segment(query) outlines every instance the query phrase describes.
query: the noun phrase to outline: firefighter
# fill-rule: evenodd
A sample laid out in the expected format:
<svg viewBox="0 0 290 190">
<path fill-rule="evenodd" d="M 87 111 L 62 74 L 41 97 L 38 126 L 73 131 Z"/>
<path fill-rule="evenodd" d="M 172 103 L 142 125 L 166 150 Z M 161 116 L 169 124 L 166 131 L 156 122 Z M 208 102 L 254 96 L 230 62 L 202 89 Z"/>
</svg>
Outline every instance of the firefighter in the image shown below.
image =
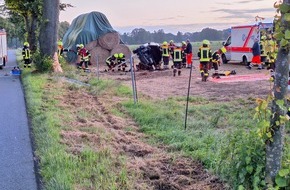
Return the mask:
<svg viewBox="0 0 290 190">
<path fill-rule="evenodd" d="M 79 46 L 78 55 L 79 55 L 81 60 L 78 66 L 78 68 L 82 69 L 80 68 L 82 68 L 86 71 L 89 70 L 88 66 L 90 59 L 91 55 L 89 51 L 85 49 L 84 45 L 83 44 L 79 44 Z"/>
<path fill-rule="evenodd" d="M 267 43 L 267 39 L 266 41 L 267 37 L 264 35 L 262 36 L 261 37 L 260 45 L 261 57 L 261 62 L 265 64 L 266 64 L 267 60 L 267 47 L 266 49 Z"/>
<path fill-rule="evenodd" d="M 209 63 L 212 57 L 212 53 L 210 47 L 210 42 L 207 40 L 203 40 L 202 42 L 202 46 L 199 48 L 198 55 L 200 62 L 200 67 L 199 65 L 200 70 L 201 78 L 202 76 L 202 81 L 206 82 L 207 79 L 209 74 L 208 71 L 209 67 Z"/>
<path fill-rule="evenodd" d="M 57 43 L 57 52 L 59 57 L 62 56 L 64 50 L 63 47 L 63 42 L 59 39 Z"/>
<path fill-rule="evenodd" d="M 220 60 L 220 56 L 222 52 L 222 49 L 219 49 L 215 51 L 212 56 L 212 61 L 211 59 L 212 66 L 214 69 L 214 73 L 212 74 L 212 78 L 217 78 L 219 79 L 220 77 L 218 72 L 218 68 L 219 68 L 221 62 Z"/>
<path fill-rule="evenodd" d="M 170 56 L 169 51 L 169 47 L 167 42 L 165 41 L 164 41 L 161 47 L 162 52 L 163 68 L 164 69 L 169 69 L 169 58 Z"/>
<path fill-rule="evenodd" d="M 24 62 L 24 68 L 29 67 L 27 68 L 31 68 L 31 50 L 29 48 L 29 44 L 28 42 L 24 42 L 24 46 L 22 50 L 22 54 Z"/>
<path fill-rule="evenodd" d="M 187 45 L 185 41 L 182 41 L 182 47 L 181 45 L 182 55 L 182 67 L 184 67 L 185 69 L 186 65 L 186 53 L 185 53 Z"/>
<path fill-rule="evenodd" d="M 187 68 L 191 68 L 192 66 L 192 55 L 193 57 L 192 50 L 192 46 L 189 39 L 187 39 L 186 44 L 187 42 L 186 51 L 185 49 L 186 57 Z"/>
<path fill-rule="evenodd" d="M 254 43 L 252 47 L 252 51 L 253 57 L 251 62 L 247 68 L 250 69 L 255 65 L 258 65 L 258 70 L 259 70 L 263 69 L 261 61 L 261 52 L 259 43 L 259 39 L 257 38 L 256 38 Z"/>
<path fill-rule="evenodd" d="M 119 53 L 117 58 L 118 70 L 119 71 L 125 71 L 126 66 L 127 67 L 126 63 L 125 56 L 123 53 Z"/>
<path fill-rule="evenodd" d="M 119 55 L 117 54 L 119 53 L 116 53 L 110 56 L 106 59 L 106 63 L 109 69 L 108 70 L 114 71 L 114 68 L 117 64 L 117 60 Z"/>
<path fill-rule="evenodd" d="M 179 77 L 181 75 L 181 71 L 182 55 L 182 48 L 177 46 L 176 46 L 173 51 L 173 61 L 174 65 L 173 66 L 173 75 L 175 78 L 176 74 L 177 72 Z"/>
<path fill-rule="evenodd" d="M 176 46 L 177 45 L 175 45 L 173 40 L 170 40 L 169 45 L 169 50 L 170 56 L 173 62 L 173 56 L 174 50 Z"/>
</svg>

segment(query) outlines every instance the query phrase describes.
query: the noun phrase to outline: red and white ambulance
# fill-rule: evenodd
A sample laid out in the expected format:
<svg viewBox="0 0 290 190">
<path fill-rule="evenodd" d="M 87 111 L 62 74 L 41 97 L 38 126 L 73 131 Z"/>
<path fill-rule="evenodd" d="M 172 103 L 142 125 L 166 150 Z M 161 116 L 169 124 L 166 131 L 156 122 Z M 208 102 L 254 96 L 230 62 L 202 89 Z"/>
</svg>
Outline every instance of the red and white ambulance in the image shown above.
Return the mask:
<svg viewBox="0 0 290 190">
<path fill-rule="evenodd" d="M 2 67 L 6 65 L 7 61 L 7 53 L 8 55 L 7 48 L 7 36 L 5 30 L 0 30 L 0 69 L 4 68 Z"/>
<path fill-rule="evenodd" d="M 231 27 L 231 34 L 223 44 L 227 51 L 221 56 L 223 63 L 234 62 L 238 62 L 243 63 L 246 65 L 251 61 L 253 54 L 252 56 L 252 51 L 251 49 L 253 45 L 256 38 L 260 39 L 261 35 L 260 35 L 263 30 L 273 29 L 273 24 L 271 23 L 260 23 L 258 24 L 251 25 L 237 26 Z"/>
</svg>

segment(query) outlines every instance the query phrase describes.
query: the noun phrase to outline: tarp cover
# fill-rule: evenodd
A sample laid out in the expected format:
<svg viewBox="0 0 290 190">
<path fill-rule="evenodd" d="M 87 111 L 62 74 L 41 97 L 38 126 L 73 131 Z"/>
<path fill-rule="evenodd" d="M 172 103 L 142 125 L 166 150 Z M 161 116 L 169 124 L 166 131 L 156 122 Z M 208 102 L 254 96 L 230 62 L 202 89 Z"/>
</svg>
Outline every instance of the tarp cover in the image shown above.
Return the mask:
<svg viewBox="0 0 290 190">
<path fill-rule="evenodd" d="M 86 45 L 92 41 L 96 40 L 101 36 L 107 33 L 112 32 L 116 32 L 112 27 L 107 18 L 103 13 L 98 12 L 94 11 L 95 12 L 92 12 L 80 15 L 72 21 L 72 23 L 63 38 L 63 45 L 65 49 L 70 49 L 68 50 L 76 51 L 76 45 L 78 44 L 82 44 Z M 71 52 L 67 52 L 67 59 L 70 63 L 75 61 L 77 57 L 76 53 Z"/>
</svg>

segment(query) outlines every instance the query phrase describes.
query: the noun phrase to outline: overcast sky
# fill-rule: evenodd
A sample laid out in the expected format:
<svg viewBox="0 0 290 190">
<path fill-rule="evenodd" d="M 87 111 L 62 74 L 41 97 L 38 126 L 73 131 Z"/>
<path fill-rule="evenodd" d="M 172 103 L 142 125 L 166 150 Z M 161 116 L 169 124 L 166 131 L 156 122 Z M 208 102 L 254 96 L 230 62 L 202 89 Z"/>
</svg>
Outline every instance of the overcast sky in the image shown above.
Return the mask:
<svg viewBox="0 0 290 190">
<path fill-rule="evenodd" d="M 143 28 L 149 31 L 152 31 L 162 29 L 167 33 L 168 32 L 175 34 L 179 31 L 183 32 L 195 32 L 207 27 L 218 29 L 225 29 L 235 25 L 255 23 L 255 16 L 265 17 L 267 21 L 272 21 L 275 14 L 275 10 L 272 6 L 276 0 L 164 0 L 82 0 L 61 0 L 62 3 L 68 3 L 74 6 L 60 13 L 60 21 L 67 21 L 71 23 L 73 19 L 82 14 L 97 11 L 103 13 L 108 19 L 113 28 L 121 33 L 126 32 L 130 32 L 135 28 Z"/>
</svg>

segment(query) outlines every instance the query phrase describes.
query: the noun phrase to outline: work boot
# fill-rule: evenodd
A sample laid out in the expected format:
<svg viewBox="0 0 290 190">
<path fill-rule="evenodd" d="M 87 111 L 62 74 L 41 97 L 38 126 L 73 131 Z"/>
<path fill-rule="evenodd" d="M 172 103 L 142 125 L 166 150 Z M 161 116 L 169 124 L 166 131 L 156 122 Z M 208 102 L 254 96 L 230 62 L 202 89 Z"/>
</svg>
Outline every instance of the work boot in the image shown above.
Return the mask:
<svg viewBox="0 0 290 190">
<path fill-rule="evenodd" d="M 257 71 L 258 70 L 262 70 L 263 69 L 262 65 L 258 65 Z"/>
<path fill-rule="evenodd" d="M 178 71 L 178 76 L 182 75 L 181 74 L 181 71 Z"/>
<path fill-rule="evenodd" d="M 177 71 L 175 67 L 173 70 L 173 75 L 175 78 L 176 74 Z"/>
</svg>

